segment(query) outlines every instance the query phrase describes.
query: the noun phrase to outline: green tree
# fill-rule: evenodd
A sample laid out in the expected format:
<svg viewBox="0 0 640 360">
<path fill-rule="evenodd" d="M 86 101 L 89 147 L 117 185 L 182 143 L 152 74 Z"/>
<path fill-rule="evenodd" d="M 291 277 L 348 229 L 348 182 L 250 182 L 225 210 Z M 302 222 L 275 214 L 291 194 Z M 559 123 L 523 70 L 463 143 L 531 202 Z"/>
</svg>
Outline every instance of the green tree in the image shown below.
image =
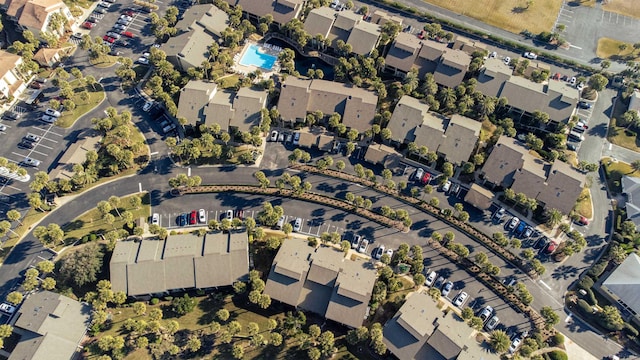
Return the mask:
<svg viewBox="0 0 640 360">
<path fill-rule="evenodd" d="M 196 303 L 195 299 L 190 298 L 188 294 L 184 294 L 183 297 L 174 298 L 172 301 L 172 308 L 171 306 L 172 311 L 179 315 L 184 315 L 191 312 L 195 309 Z"/>
<path fill-rule="evenodd" d="M 497 352 L 497 353 L 501 353 L 506 352 L 510 344 L 510 340 L 508 335 L 502 330 L 495 330 L 491 333 L 489 343 L 493 350 Z"/>
<path fill-rule="evenodd" d="M 547 306 L 544 306 L 540 311 L 541 316 L 545 319 L 545 327 L 548 331 L 549 330 L 558 323 L 560 319 L 558 315 L 551 307 Z"/>
</svg>

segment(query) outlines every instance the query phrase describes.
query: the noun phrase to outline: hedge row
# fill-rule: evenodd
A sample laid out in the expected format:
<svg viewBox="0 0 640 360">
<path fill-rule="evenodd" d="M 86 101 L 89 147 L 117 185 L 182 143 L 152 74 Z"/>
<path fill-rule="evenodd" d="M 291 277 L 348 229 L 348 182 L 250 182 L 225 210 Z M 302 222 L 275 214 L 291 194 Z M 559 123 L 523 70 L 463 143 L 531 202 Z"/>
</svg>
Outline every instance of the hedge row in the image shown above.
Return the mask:
<svg viewBox="0 0 640 360">
<path fill-rule="evenodd" d="M 483 244 L 507 262 L 510 263 L 534 279 L 538 275 L 530 264 L 510 251 L 494 241 L 493 238 L 486 235 L 468 223 L 460 221 L 452 217 L 443 216 L 438 208 L 413 197 L 400 194 L 397 190 L 389 188 L 381 184 L 343 172 L 329 169 L 321 170 L 314 166 L 309 165 L 295 164 L 292 168 L 308 172 L 348 181 L 372 188 L 376 191 L 395 198 L 422 211 L 425 211 L 437 218 L 456 228 L 470 237 Z"/>
</svg>

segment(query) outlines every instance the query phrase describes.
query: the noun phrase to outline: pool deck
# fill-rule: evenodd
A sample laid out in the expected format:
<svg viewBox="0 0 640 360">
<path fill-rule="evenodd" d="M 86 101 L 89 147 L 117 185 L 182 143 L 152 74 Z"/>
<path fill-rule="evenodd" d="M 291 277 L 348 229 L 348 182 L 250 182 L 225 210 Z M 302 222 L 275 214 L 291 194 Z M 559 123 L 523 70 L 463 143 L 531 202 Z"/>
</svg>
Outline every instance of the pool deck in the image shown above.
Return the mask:
<svg viewBox="0 0 640 360">
<path fill-rule="evenodd" d="M 242 59 L 245 54 L 247 50 L 252 45 L 258 46 L 261 51 L 267 54 L 277 57 L 281 50 L 265 47 L 264 44 L 260 44 L 251 42 L 247 42 L 239 53 L 234 56 L 234 63 L 233 67 L 234 72 L 243 75 L 247 75 L 259 69 L 262 73 L 262 78 L 257 80 L 264 80 L 268 79 L 272 76 L 280 71 L 280 67 L 277 58 L 272 69 L 268 70 L 254 65 L 244 65 L 240 64 L 240 59 Z"/>
</svg>

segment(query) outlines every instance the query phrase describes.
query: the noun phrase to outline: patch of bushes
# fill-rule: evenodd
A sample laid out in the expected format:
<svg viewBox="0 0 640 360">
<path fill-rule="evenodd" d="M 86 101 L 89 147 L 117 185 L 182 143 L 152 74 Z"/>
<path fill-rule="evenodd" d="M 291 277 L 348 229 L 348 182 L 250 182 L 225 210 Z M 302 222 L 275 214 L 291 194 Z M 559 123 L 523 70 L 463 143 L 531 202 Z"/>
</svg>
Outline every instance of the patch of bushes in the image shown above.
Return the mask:
<svg viewBox="0 0 640 360">
<path fill-rule="evenodd" d="M 587 293 L 588 303 L 589 301 L 590 305 L 597 305 L 597 300 L 593 291 L 591 288 L 587 288 L 589 289 L 585 289 L 585 290 Z"/>
<path fill-rule="evenodd" d="M 554 350 L 546 354 L 550 360 L 568 360 L 568 357 L 566 353 L 562 351 L 558 350 Z"/>
<path fill-rule="evenodd" d="M 579 299 L 577 302 L 577 305 L 580 312 L 584 315 L 591 315 L 593 312 L 592 307 L 588 302 L 583 299 Z"/>
<path fill-rule="evenodd" d="M 565 337 L 560 333 L 556 333 L 551 339 L 553 347 L 554 346 L 558 346 L 563 344 L 565 340 Z"/>
<path fill-rule="evenodd" d="M 157 298 L 153 298 L 150 300 L 150 304 L 153 305 L 157 305 L 159 303 L 159 299 Z"/>
<path fill-rule="evenodd" d="M 623 328 L 624 330 L 629 336 L 638 337 L 640 334 L 639 332 L 635 327 L 628 323 L 624 323 Z"/>
<path fill-rule="evenodd" d="M 593 266 L 588 270 L 587 274 L 597 280 L 602 274 L 606 268 L 609 262 L 605 261 L 601 261 Z"/>
<path fill-rule="evenodd" d="M 593 280 L 589 275 L 585 276 L 579 281 L 578 285 L 582 288 L 586 290 L 586 289 L 590 289 L 594 285 L 594 281 Z"/>
</svg>

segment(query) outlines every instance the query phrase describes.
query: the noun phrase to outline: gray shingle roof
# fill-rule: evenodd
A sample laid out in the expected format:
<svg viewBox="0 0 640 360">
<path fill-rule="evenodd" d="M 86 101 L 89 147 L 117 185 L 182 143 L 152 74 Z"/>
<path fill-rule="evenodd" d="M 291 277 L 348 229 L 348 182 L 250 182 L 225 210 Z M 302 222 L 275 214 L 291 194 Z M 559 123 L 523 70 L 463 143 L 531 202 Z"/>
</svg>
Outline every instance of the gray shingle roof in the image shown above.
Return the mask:
<svg viewBox="0 0 640 360">
<path fill-rule="evenodd" d="M 640 313 L 640 298 L 638 294 L 640 291 L 640 257 L 634 253 L 630 253 L 627 257 L 602 283 L 602 287 L 605 288 L 623 301 L 630 308 L 637 313 Z"/>
<path fill-rule="evenodd" d="M 205 108 L 208 102 L 209 102 L 216 92 L 217 84 L 198 80 L 191 80 L 183 87 L 180 93 L 177 116 L 186 118 L 190 123 L 205 122 Z"/>
<path fill-rule="evenodd" d="M 166 241 L 152 240 L 144 240 L 139 242 L 123 241 L 117 243 L 110 266 L 112 277 L 112 290 L 117 291 L 124 291 L 130 296 L 160 293 L 170 290 L 188 288 L 205 288 L 232 285 L 232 283 L 245 277 L 248 272 L 248 241 L 245 233 L 234 232 L 230 234 L 222 233 L 208 234 L 204 237 L 199 237 L 193 234 L 175 235 L 169 237 Z"/>
<path fill-rule="evenodd" d="M 337 322 L 353 327 L 362 325 L 377 273 L 370 263 L 345 259 L 343 253 L 331 247 L 322 247 L 315 249 L 307 245 L 306 241 L 298 239 L 289 239 L 283 243 L 276 256 L 269 275 L 264 292 L 276 300 L 317 313 Z"/>
<path fill-rule="evenodd" d="M 229 17 L 224 11 L 211 4 L 196 4 L 187 9 L 183 14 L 181 19 L 176 25 L 176 29 L 184 29 L 189 28 L 194 29 L 198 27 L 218 37 L 228 27 Z"/>
<path fill-rule="evenodd" d="M 377 46 L 380 35 L 381 34 L 379 25 L 374 24 L 362 21 L 359 21 L 352 29 L 348 38 L 347 43 L 352 46 L 352 52 L 356 54 L 366 56 Z"/>
<path fill-rule="evenodd" d="M 267 96 L 267 92 L 264 90 L 259 90 L 245 87 L 238 90 L 233 101 L 233 105 L 234 115 L 229 125 L 237 128 L 241 131 L 245 132 L 249 131 L 252 126 L 259 126 L 262 120 L 261 109 L 266 106 Z"/>
<path fill-rule="evenodd" d="M 268 14 L 272 15 L 275 22 L 283 25 L 298 16 L 302 8 L 303 0 L 237 0 L 237 5 L 240 5 L 245 12 L 257 17 L 262 17 Z"/>
<path fill-rule="evenodd" d="M 405 72 L 409 72 L 413 68 L 419 51 L 422 45 L 419 39 L 415 35 L 408 33 L 400 32 L 397 36 L 385 58 L 385 62 L 386 66 L 392 67 Z"/>
<path fill-rule="evenodd" d="M 637 228 L 640 228 L 640 178 L 627 176 L 623 176 L 621 181 L 622 185 L 622 192 L 626 195 L 627 199 L 626 204 L 627 215 L 627 219 L 633 221 Z"/>
<path fill-rule="evenodd" d="M 524 161 L 524 156 L 526 149 L 519 145 L 515 139 L 504 136 L 501 136 L 484 163 L 482 170 L 486 180 L 494 184 L 499 185 L 503 184 L 504 186 L 509 187 L 513 180 L 513 176 L 518 169 L 522 168 Z"/>
<path fill-rule="evenodd" d="M 172 37 L 165 43 L 161 45 L 161 49 L 167 54 L 167 60 L 171 63 L 178 69 L 185 72 L 191 67 L 199 67 L 203 61 L 208 60 L 208 47 L 213 41 L 213 37 L 200 28 L 196 28 L 179 32 L 176 36 Z"/>
<path fill-rule="evenodd" d="M 479 137 L 482 124 L 477 121 L 460 115 L 454 114 L 450 120 L 445 131 L 445 137 L 442 143 L 438 149 L 438 152 L 444 154 L 449 162 L 456 164 L 461 164 L 468 161 L 475 148 L 477 141 Z"/>
<path fill-rule="evenodd" d="M 428 115 L 429 106 L 417 99 L 407 95 L 404 95 L 399 101 L 395 108 L 387 126 L 392 135 L 391 139 L 401 143 L 405 141 L 411 142 L 415 140 L 414 130 L 423 123 L 424 120 Z"/>
<path fill-rule="evenodd" d="M 335 20 L 336 20 L 337 12 L 329 7 L 320 7 L 310 11 L 305 20 L 304 29 L 310 36 L 314 37 L 318 34 L 322 35 L 325 38 L 327 38 Z"/>
<path fill-rule="evenodd" d="M 25 360 L 29 359 L 44 360 L 64 360 L 71 359 L 76 351 L 79 343 L 82 339 L 89 324 L 91 306 L 78 302 L 65 296 L 48 291 L 41 291 L 29 295 L 17 312 L 17 319 L 14 326 L 26 332 L 9 357 L 10 360 Z"/>
<path fill-rule="evenodd" d="M 451 88 L 455 87 L 460 84 L 461 84 L 471 61 L 471 57 L 463 51 L 459 50 L 446 49 L 442 55 L 434 73 L 434 80 L 439 84 Z"/>
<path fill-rule="evenodd" d="M 479 209 L 483 210 L 487 210 L 491 207 L 495 194 L 489 190 L 484 188 L 477 184 L 473 183 L 465 196 L 464 201 Z"/>
</svg>

